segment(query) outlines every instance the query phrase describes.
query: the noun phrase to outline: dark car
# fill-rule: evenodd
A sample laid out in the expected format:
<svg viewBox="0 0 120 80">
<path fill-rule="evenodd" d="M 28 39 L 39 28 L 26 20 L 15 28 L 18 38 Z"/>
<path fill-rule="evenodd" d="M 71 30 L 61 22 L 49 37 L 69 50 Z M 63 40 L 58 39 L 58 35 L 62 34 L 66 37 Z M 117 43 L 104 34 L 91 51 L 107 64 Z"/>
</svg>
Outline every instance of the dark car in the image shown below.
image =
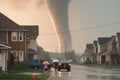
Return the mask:
<svg viewBox="0 0 120 80">
<path fill-rule="evenodd" d="M 62 62 L 59 62 L 58 69 L 58 71 L 65 71 L 66 70 L 68 72 L 72 71 L 71 70 L 71 64 L 68 62 L 64 62 L 66 61 Z"/>
<path fill-rule="evenodd" d="M 33 59 L 35 60 L 31 60 L 28 62 L 28 66 L 32 68 L 39 68 L 43 69 L 44 65 L 42 63 L 43 61 L 39 59 Z"/>
</svg>

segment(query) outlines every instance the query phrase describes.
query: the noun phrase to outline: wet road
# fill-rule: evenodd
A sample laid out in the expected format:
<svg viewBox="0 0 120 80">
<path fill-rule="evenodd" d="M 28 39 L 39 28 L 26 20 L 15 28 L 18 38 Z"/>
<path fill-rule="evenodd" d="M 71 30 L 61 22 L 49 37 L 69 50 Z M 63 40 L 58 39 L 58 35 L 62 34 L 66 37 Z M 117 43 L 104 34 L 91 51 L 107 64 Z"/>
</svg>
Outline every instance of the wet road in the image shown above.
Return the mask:
<svg viewBox="0 0 120 80">
<path fill-rule="evenodd" d="M 50 78 L 47 80 L 120 80 L 120 71 L 115 70 L 111 70 L 99 68 L 94 68 L 82 66 L 72 65 L 72 69 L 71 70 L 73 71 L 69 72 L 61 72 L 55 73 L 54 70 L 50 73 Z"/>
</svg>

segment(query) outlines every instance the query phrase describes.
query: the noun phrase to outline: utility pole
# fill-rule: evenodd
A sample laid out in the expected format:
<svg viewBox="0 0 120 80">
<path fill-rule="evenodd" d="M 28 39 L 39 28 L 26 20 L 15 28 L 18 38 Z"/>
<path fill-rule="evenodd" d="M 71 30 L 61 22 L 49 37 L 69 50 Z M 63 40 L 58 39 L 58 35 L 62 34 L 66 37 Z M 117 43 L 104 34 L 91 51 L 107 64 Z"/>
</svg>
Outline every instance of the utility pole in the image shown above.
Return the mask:
<svg viewBox="0 0 120 80">
<path fill-rule="evenodd" d="M 65 48 L 64 57 L 64 61 L 66 61 L 66 49 L 67 45 L 66 47 L 66 41 L 63 43 L 65 44 Z"/>
</svg>

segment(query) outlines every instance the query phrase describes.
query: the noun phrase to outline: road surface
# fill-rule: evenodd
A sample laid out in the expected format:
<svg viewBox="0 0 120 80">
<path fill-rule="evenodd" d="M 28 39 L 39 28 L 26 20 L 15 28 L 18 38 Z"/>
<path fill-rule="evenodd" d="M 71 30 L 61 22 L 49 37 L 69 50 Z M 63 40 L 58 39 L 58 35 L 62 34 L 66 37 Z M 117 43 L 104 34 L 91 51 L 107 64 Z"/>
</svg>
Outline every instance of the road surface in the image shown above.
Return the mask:
<svg viewBox="0 0 120 80">
<path fill-rule="evenodd" d="M 50 78 L 47 80 L 120 80 L 120 71 L 115 70 L 111 70 L 100 68 L 95 68 L 83 66 L 75 65 L 71 65 L 72 67 L 71 72 L 61 72 L 55 73 L 55 72 L 53 69 L 52 72 L 50 74 Z"/>
</svg>

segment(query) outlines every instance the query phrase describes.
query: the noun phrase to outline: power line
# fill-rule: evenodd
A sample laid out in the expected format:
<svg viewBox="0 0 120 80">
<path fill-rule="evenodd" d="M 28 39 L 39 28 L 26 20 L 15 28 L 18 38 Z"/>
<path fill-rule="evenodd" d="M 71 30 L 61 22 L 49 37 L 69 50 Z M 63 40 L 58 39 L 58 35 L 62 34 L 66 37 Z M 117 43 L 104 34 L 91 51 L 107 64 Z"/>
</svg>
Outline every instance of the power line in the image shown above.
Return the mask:
<svg viewBox="0 0 120 80">
<path fill-rule="evenodd" d="M 75 32 L 79 31 L 88 30 L 99 28 L 108 27 L 112 25 L 118 24 L 120 23 L 120 21 L 119 20 L 118 22 L 107 24 L 94 26 L 86 28 L 79 29 L 73 30 L 70 32 Z M 114 26 L 112 26 L 112 27 L 113 27 Z"/>
<path fill-rule="evenodd" d="M 69 31 L 58 32 L 61 33 L 72 32 L 76 32 L 80 31 L 89 30 L 100 28 L 108 27 L 112 25 L 118 24 L 120 23 L 120 21 L 117 22 L 106 24 L 94 26 L 89 27 L 85 28 L 77 29 Z M 42 35 L 55 35 L 57 33 L 47 33 L 45 34 L 39 34 Z M 112 27 L 113 27 L 114 26 L 112 26 Z"/>
</svg>

